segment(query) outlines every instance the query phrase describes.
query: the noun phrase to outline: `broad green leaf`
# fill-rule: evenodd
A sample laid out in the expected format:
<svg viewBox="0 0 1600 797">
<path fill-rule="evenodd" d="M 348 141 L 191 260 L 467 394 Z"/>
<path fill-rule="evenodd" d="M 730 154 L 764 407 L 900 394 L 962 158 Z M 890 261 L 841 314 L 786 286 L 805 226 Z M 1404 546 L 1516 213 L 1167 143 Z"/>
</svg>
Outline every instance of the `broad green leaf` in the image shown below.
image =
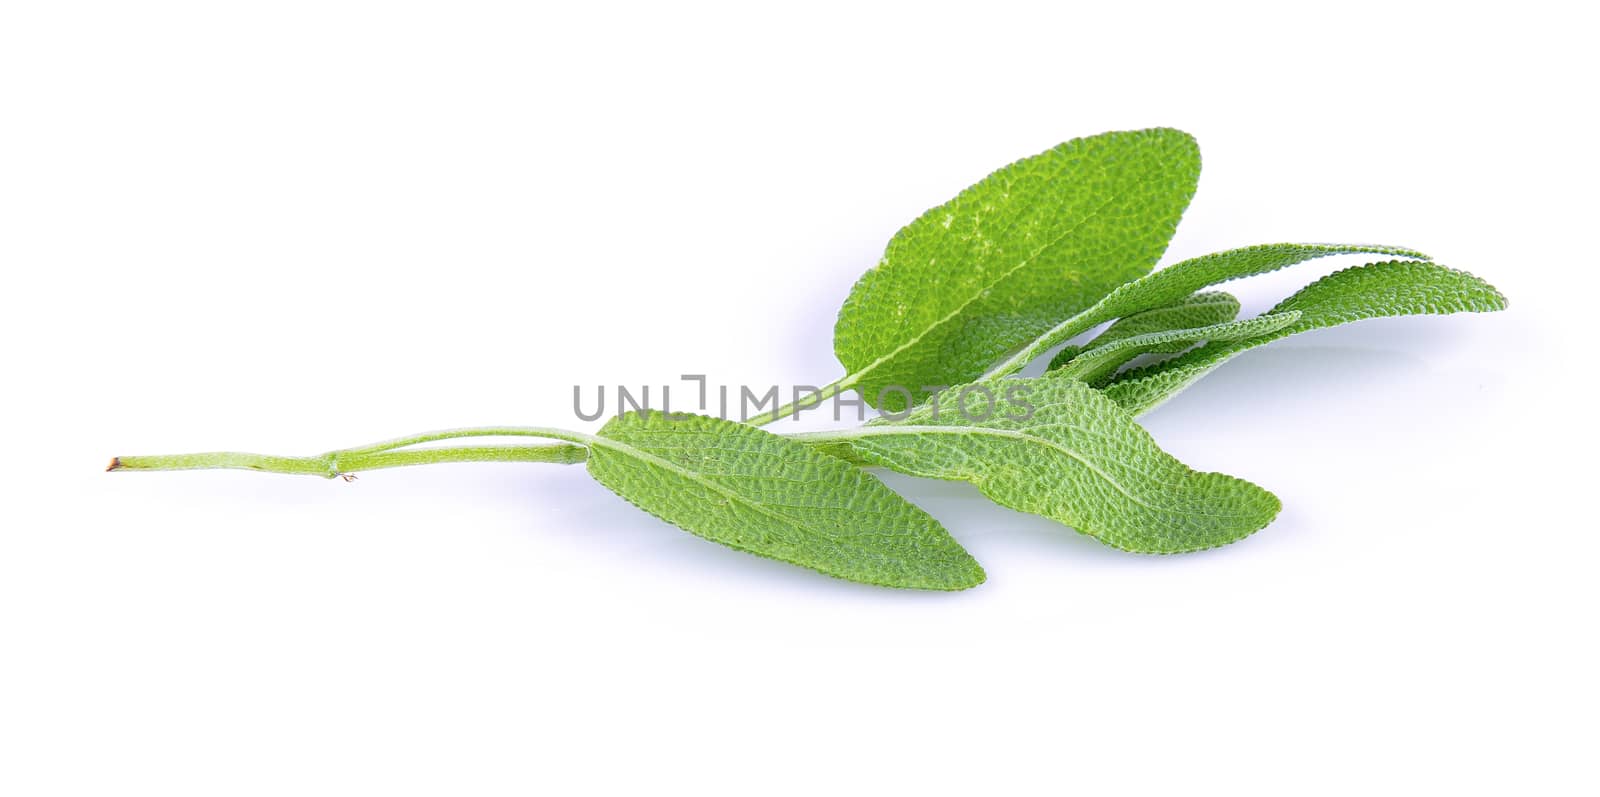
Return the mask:
<svg viewBox="0 0 1600 797">
<path fill-rule="evenodd" d="M 1236 541 L 1267 525 L 1280 509 L 1277 498 L 1256 485 L 1223 474 L 1195 472 L 1159 448 L 1147 432 L 1110 399 L 1083 383 L 1066 379 L 1005 379 L 991 406 L 983 394 L 952 388 L 930 402 L 940 411 L 915 423 L 870 424 L 857 429 L 795 436 L 835 456 L 916 476 L 967 481 L 1002 506 L 1052 518 L 1119 549 L 1146 553 L 1176 553 L 1210 548 Z"/>
<path fill-rule="evenodd" d="M 991 370 L 992 374 L 1002 376 L 1014 373 L 1055 346 L 1104 322 L 1172 304 L 1201 289 L 1220 282 L 1269 272 L 1312 259 L 1340 254 L 1365 253 L 1428 260 L 1427 256 L 1413 250 L 1396 247 L 1373 245 L 1270 244 L 1225 251 L 1180 262 L 1119 287 L 1087 310 L 1062 321 Z"/>
<path fill-rule="evenodd" d="M 1049 377 L 1074 379 L 1093 385 L 1113 375 L 1120 366 L 1142 354 L 1185 349 L 1196 343 L 1204 341 L 1233 341 L 1257 338 L 1280 330 L 1296 322 L 1301 314 L 1296 311 L 1266 314 L 1252 319 L 1237 320 L 1193 329 L 1166 330 L 1138 335 L 1088 350 L 1064 366 L 1049 373 Z"/>
<path fill-rule="evenodd" d="M 1299 312 L 1298 321 L 1263 335 L 1235 341 L 1213 341 L 1169 361 L 1122 373 L 1103 392 L 1136 415 L 1148 411 L 1241 352 L 1293 334 L 1373 317 L 1504 310 L 1507 300 L 1491 285 L 1468 273 L 1425 262 L 1391 261 L 1345 269 L 1319 280 L 1280 303 L 1271 313 Z"/>
<path fill-rule="evenodd" d="M 1199 171 L 1199 152 L 1191 136 L 1172 129 L 1152 129 L 1076 139 L 1001 169 L 907 225 L 892 238 L 880 262 L 857 282 L 839 313 L 835 329 L 835 352 L 848 373 L 837 386 L 856 389 L 870 405 L 880 406 L 880 391 L 895 386 L 918 390 L 971 381 L 1001 357 L 1135 277 L 1148 272 L 1165 249 L 1195 189 Z M 892 390 L 882 394 L 881 406 L 890 411 L 904 410 L 905 396 Z"/>
<path fill-rule="evenodd" d="M 1118 320 L 1084 346 L 1064 348 L 1053 358 L 1047 370 L 1054 370 L 1064 365 L 1079 355 L 1136 336 L 1162 331 L 1205 327 L 1223 323 L 1234 319 L 1240 307 L 1238 300 L 1230 294 L 1223 292 L 1206 292 L 1195 294 L 1178 303 L 1131 315 Z M 1189 341 L 1177 341 L 1170 346 L 1150 350 L 1156 353 L 1177 353 L 1190 345 Z"/>
<path fill-rule="evenodd" d="M 800 565 L 843 579 L 884 586 L 945 590 L 967 589 L 984 581 L 984 571 L 936 520 L 860 470 L 793 441 L 747 425 L 701 416 L 667 416 L 659 411 L 622 415 L 605 424 L 591 447 L 587 468 L 597 481 L 640 508 L 701 537 L 740 550 Z"/>
</svg>

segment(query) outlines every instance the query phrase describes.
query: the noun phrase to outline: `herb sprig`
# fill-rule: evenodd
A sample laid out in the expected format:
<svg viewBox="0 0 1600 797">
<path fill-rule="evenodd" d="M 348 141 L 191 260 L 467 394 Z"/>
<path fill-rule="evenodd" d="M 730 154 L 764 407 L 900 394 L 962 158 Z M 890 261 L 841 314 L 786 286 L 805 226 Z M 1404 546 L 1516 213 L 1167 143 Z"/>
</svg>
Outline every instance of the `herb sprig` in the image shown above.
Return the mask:
<svg viewBox="0 0 1600 797">
<path fill-rule="evenodd" d="M 800 411 L 796 402 L 746 422 L 649 410 L 618 415 L 594 435 L 543 427 L 487 427 L 427 433 L 303 458 L 230 452 L 114 458 L 109 471 L 146 471 L 227 468 L 350 479 L 357 471 L 446 462 L 585 463 L 594 479 L 641 509 L 708 540 L 852 581 L 894 587 L 957 591 L 982 583 L 985 572 L 936 520 L 860 469 L 871 465 L 922 477 L 968 481 L 999 505 L 1051 518 L 1124 551 L 1176 554 L 1229 544 L 1267 526 L 1281 508 L 1277 498 L 1256 484 L 1220 474 L 1196 472 L 1166 453 L 1135 420 L 1241 352 L 1299 332 L 1380 316 L 1496 311 L 1507 305 L 1499 291 L 1470 274 L 1435 264 L 1415 249 L 1374 245 L 1268 244 L 1215 253 L 1149 273 L 1167 246 L 1199 180 L 1199 150 L 1190 135 L 1169 128 L 1079 138 L 1003 168 L 907 225 L 892 238 L 880 263 L 859 279 L 837 316 L 834 350 L 847 373 L 821 391 L 818 402 L 851 389 L 886 415 L 854 429 L 779 436 L 760 427 Z M 1211 286 L 1325 256 L 1367 253 L 1387 259 L 1325 276 L 1254 319 L 1236 319 L 1240 303 Z M 539 437 L 541 444 L 419 447 L 451 439 Z M 918 404 L 903 386 L 951 385 Z M 1015 374 L 1054 352 L 1044 375 L 1024 380 Z M 1109 321 L 1105 331 L 1081 346 L 1069 341 Z M 1141 355 L 1167 355 L 1166 360 L 1129 368 Z M 967 412 L 969 398 L 982 394 L 983 413 Z"/>
</svg>

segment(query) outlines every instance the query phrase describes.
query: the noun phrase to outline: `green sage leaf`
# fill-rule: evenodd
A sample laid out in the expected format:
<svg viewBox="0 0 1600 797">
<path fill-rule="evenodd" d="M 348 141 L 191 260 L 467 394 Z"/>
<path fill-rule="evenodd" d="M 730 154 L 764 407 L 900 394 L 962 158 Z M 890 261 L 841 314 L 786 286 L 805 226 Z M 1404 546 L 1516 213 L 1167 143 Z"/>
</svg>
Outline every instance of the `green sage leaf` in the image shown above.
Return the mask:
<svg viewBox="0 0 1600 797">
<path fill-rule="evenodd" d="M 848 372 L 838 385 L 856 388 L 868 403 L 894 412 L 905 408 L 906 396 L 888 387 L 921 388 L 970 382 L 1001 357 L 1135 277 L 1148 272 L 1163 253 L 1195 189 L 1199 171 L 1198 147 L 1189 135 L 1172 129 L 1152 129 L 1079 138 L 998 170 L 947 203 L 925 213 L 893 236 L 880 262 L 857 282 L 841 309 L 835 327 L 835 353 Z"/>
<path fill-rule="evenodd" d="M 1300 316 L 1299 311 L 1286 311 L 1192 329 L 1166 330 L 1141 334 L 1088 350 L 1062 367 L 1049 373 L 1050 377 L 1074 379 L 1094 385 L 1112 376 L 1121 365 L 1142 354 L 1185 349 L 1196 343 L 1204 341 L 1233 341 L 1257 338 L 1280 330 L 1296 322 Z"/>
<path fill-rule="evenodd" d="M 1195 293 L 1178 303 L 1134 314 L 1118 320 L 1084 346 L 1063 348 L 1052 360 L 1047 370 L 1054 370 L 1066 364 L 1080 354 L 1104 347 L 1125 339 L 1154 332 L 1205 327 L 1227 322 L 1235 318 L 1240 307 L 1238 300 L 1230 294 L 1223 292 Z M 1171 345 L 1149 350 L 1155 353 L 1177 353 L 1192 344 L 1188 341 L 1174 341 Z"/>
<path fill-rule="evenodd" d="M 654 411 L 615 417 L 601 429 L 588 457 L 588 470 L 597 481 L 641 509 L 699 536 L 736 549 L 796 564 L 847 580 L 884 586 L 942 590 L 966 589 L 984 581 L 982 568 L 933 518 L 857 468 L 791 440 L 742 424 L 701 416 L 669 416 Z"/>
<path fill-rule="evenodd" d="M 1149 411 L 1241 352 L 1293 334 L 1373 317 L 1496 311 L 1506 308 L 1506 298 L 1490 284 L 1468 273 L 1427 262 L 1391 261 L 1350 268 L 1324 277 L 1280 303 L 1271 314 L 1296 312 L 1300 315 L 1294 323 L 1254 337 L 1231 341 L 1214 341 L 1165 362 L 1119 374 L 1104 390 L 1107 395 L 1136 415 Z"/>
<path fill-rule="evenodd" d="M 1101 318 L 1097 323 L 1175 302 L 1200 289 L 1226 281 L 1267 273 L 1310 260 L 1340 254 L 1380 254 L 1425 261 L 1429 259 L 1426 254 L 1405 248 L 1378 245 L 1292 244 L 1266 244 L 1224 251 L 1183 261 L 1117 288 L 1097 304 L 1090 314 Z"/>
<path fill-rule="evenodd" d="M 1308 260 L 1337 254 L 1370 253 L 1425 260 L 1427 256 L 1413 250 L 1396 247 L 1372 245 L 1270 244 L 1225 251 L 1184 261 L 1120 286 L 1088 309 L 1061 321 L 992 369 L 990 374 L 1003 376 L 1016 372 L 1054 347 L 1102 323 L 1176 303 L 1198 290 L 1220 282 L 1265 273 Z"/>
<path fill-rule="evenodd" d="M 1236 541 L 1268 525 L 1281 507 L 1276 497 L 1256 485 L 1223 474 L 1195 472 L 1159 448 L 1151 436 L 1114 402 L 1088 385 L 1069 379 L 1004 379 L 1004 389 L 987 397 L 961 387 L 943 391 L 929 404 L 938 410 L 914 423 L 880 423 L 842 432 L 815 433 L 796 437 L 838 457 L 917 476 L 970 482 L 994 502 L 1013 509 L 1052 518 L 1119 549 L 1147 553 L 1176 553 L 1210 548 Z"/>
</svg>

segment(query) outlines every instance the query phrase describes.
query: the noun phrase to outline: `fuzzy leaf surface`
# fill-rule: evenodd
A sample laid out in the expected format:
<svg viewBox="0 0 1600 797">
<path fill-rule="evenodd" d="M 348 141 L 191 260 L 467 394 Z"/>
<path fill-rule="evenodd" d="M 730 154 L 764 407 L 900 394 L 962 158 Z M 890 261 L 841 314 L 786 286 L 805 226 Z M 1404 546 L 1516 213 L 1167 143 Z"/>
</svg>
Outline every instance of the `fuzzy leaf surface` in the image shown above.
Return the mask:
<svg viewBox="0 0 1600 797">
<path fill-rule="evenodd" d="M 1230 294 L 1223 292 L 1204 292 L 1195 294 L 1178 303 L 1134 314 L 1118 320 L 1082 347 L 1068 347 L 1059 352 L 1052 360 L 1047 370 L 1054 370 L 1068 363 L 1077 356 L 1131 337 L 1171 330 L 1200 328 L 1223 323 L 1234 319 L 1240 308 L 1238 300 Z M 1159 353 L 1176 353 L 1188 347 L 1189 342 L 1174 342 L 1171 346 L 1150 350 Z"/>
<path fill-rule="evenodd" d="M 1468 273 L 1427 262 L 1391 261 L 1350 268 L 1330 275 L 1310 285 L 1280 303 L 1270 313 L 1299 312 L 1296 322 L 1266 334 L 1240 340 L 1210 342 L 1171 360 L 1120 374 L 1104 390 L 1107 395 L 1136 415 L 1154 408 L 1239 353 L 1293 334 L 1375 317 L 1496 311 L 1506 308 L 1506 298 L 1490 284 Z"/>
<path fill-rule="evenodd" d="M 919 390 L 924 386 L 964 383 L 979 376 L 998 359 L 1096 301 L 1118 286 L 1149 271 L 1164 251 L 1194 191 L 1200 167 L 1198 148 L 1190 135 L 1172 129 L 1151 129 L 1079 138 L 996 171 L 949 202 L 924 213 L 892 237 L 879 264 L 860 277 L 840 311 L 835 328 L 835 353 L 848 372 L 841 385 L 856 388 L 870 405 L 879 406 L 880 391 L 891 385 Z M 904 409 L 905 396 L 889 391 L 881 405 L 892 412 Z"/>
<path fill-rule="evenodd" d="M 1380 254 L 1425 261 L 1429 259 L 1426 254 L 1405 248 L 1377 245 L 1291 244 L 1268 244 L 1223 251 L 1180 262 L 1116 289 L 1097 305 L 1098 314 L 1103 314 L 1102 321 L 1178 301 L 1197 290 L 1226 281 L 1267 273 L 1317 258 L 1343 254 Z"/>
<path fill-rule="evenodd" d="M 739 550 L 796 564 L 847 580 L 884 586 L 957 591 L 983 582 L 984 571 L 936 520 L 854 466 L 790 440 L 744 424 L 701 416 L 668 417 L 661 412 L 629 413 L 611 420 L 601 430 L 588 458 L 588 470 L 597 481 L 643 510 L 699 536 Z"/>
<path fill-rule="evenodd" d="M 1026 390 L 1024 395 L 998 391 L 989 418 L 978 420 L 990 406 L 981 394 L 969 394 L 964 415 L 960 410 L 962 390 L 956 387 L 938 394 L 932 403 L 940 412 L 911 423 L 873 424 L 845 432 L 817 433 L 797 437 L 841 458 L 917 476 L 971 482 L 996 504 L 1051 518 L 1116 548 L 1141 553 L 1175 553 L 1205 549 L 1236 541 L 1268 525 L 1280 508 L 1275 496 L 1254 484 L 1222 474 L 1195 472 L 1159 448 L 1151 436 L 1114 402 L 1088 385 L 1070 379 L 1004 379 L 1005 387 Z"/>
<path fill-rule="evenodd" d="M 1122 339 L 1087 351 L 1064 366 L 1050 373 L 1049 377 L 1074 379 L 1095 385 L 1115 373 L 1117 368 L 1141 354 L 1183 350 L 1196 343 L 1204 341 L 1234 341 L 1259 338 L 1278 331 L 1296 322 L 1300 316 L 1299 311 L 1269 313 L 1255 318 L 1231 321 L 1198 328 L 1157 331 Z"/>
<path fill-rule="evenodd" d="M 1013 373 L 1057 345 L 1099 324 L 1179 302 L 1196 291 L 1217 283 L 1269 272 L 1312 259 L 1340 254 L 1367 253 L 1426 260 L 1428 256 L 1410 249 L 1378 245 L 1268 244 L 1229 250 L 1183 261 L 1123 285 L 1084 311 L 1060 322 L 994 368 L 992 372 L 1002 376 Z"/>
</svg>

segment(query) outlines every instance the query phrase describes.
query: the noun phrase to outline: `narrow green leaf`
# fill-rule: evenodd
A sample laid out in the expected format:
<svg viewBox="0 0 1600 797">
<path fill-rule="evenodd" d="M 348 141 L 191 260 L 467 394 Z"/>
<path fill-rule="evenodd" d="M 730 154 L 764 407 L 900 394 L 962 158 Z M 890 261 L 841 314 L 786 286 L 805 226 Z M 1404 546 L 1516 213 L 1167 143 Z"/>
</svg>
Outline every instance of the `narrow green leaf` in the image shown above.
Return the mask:
<svg viewBox="0 0 1600 797">
<path fill-rule="evenodd" d="M 1134 415 L 1141 415 L 1155 408 L 1210 373 L 1233 355 L 1187 363 L 1166 362 L 1147 372 L 1139 370 L 1129 372 L 1131 378 L 1124 380 L 1114 380 L 1101 389 L 1105 394 Z"/>
<path fill-rule="evenodd" d="M 1192 294 L 1180 302 L 1127 316 L 1118 320 L 1083 347 L 1088 350 L 1113 343 L 1127 338 L 1152 332 L 1208 326 L 1234 320 L 1240 308 L 1239 300 L 1229 293 L 1217 291 Z"/>
<path fill-rule="evenodd" d="M 701 537 L 743 551 L 800 565 L 843 579 L 884 586 L 942 590 L 966 589 L 984 581 L 984 571 L 936 520 L 857 468 L 793 441 L 750 426 L 702 416 L 667 416 L 659 412 L 630 413 L 611 420 L 601 429 L 589 455 L 588 470 L 597 481 L 640 508 Z"/>
<path fill-rule="evenodd" d="M 1142 354 L 1184 349 L 1200 341 L 1234 341 L 1255 338 L 1278 331 L 1296 322 L 1301 314 L 1296 311 L 1266 314 L 1252 319 L 1237 320 L 1193 329 L 1166 330 L 1138 335 L 1088 350 L 1064 366 L 1050 373 L 1049 377 L 1074 379 L 1094 385 L 1113 375 L 1121 365 Z"/>
<path fill-rule="evenodd" d="M 1064 365 L 1079 355 L 1129 338 L 1154 332 L 1205 327 L 1223 323 L 1235 318 L 1240 307 L 1238 300 L 1230 294 L 1223 292 L 1205 292 L 1191 295 L 1181 302 L 1128 316 L 1117 321 L 1082 347 L 1068 347 L 1060 351 L 1052 360 L 1047 370 L 1054 370 Z M 1155 353 L 1175 353 L 1187 348 L 1190 342 L 1181 340 L 1165 347 L 1150 350 Z"/>
<path fill-rule="evenodd" d="M 1104 322 L 1172 304 L 1201 289 L 1221 282 L 1269 272 L 1312 259 L 1341 254 L 1366 253 L 1427 260 L 1427 256 L 1413 250 L 1396 247 L 1372 245 L 1270 244 L 1225 251 L 1184 261 L 1118 287 L 1090 308 L 1055 325 L 991 370 L 991 374 L 1001 376 L 1013 374 L 1057 345 Z"/>
<path fill-rule="evenodd" d="M 880 406 L 880 391 L 896 386 L 912 389 L 971 381 L 998 359 L 1152 267 L 1166 247 L 1194 191 L 1199 173 L 1199 152 L 1193 138 L 1178 130 L 1155 129 L 1078 138 L 1003 168 L 907 225 L 892 238 L 880 263 L 857 282 L 840 311 L 835 329 L 835 352 L 848 373 L 838 385 L 856 388 L 870 405 Z M 881 394 L 881 406 L 890 411 L 904 410 L 905 397 L 895 390 Z"/>
<path fill-rule="evenodd" d="M 1064 365 L 1085 351 L 1087 345 L 1069 345 L 1063 347 L 1053 356 L 1046 369 L 1046 372 L 1052 371 Z"/>
<path fill-rule="evenodd" d="M 991 406 L 983 394 L 953 388 L 934 397 L 935 414 L 923 416 L 917 423 L 872 423 L 859 429 L 795 436 L 835 456 L 922 477 L 968 481 L 1002 506 L 1052 518 L 1119 549 L 1148 553 L 1175 553 L 1205 549 L 1236 541 L 1266 526 L 1280 509 L 1277 497 L 1255 485 L 1223 474 L 1195 472 L 1164 452 L 1133 418 L 1096 389 L 1071 379 L 1006 379 Z"/>
<path fill-rule="evenodd" d="M 1271 244 L 1223 251 L 1180 262 L 1116 289 L 1096 307 L 1108 319 L 1171 303 L 1200 289 L 1223 282 L 1266 273 L 1313 259 L 1341 254 L 1381 254 L 1428 261 L 1428 255 L 1405 248 L 1374 245 Z"/>
<path fill-rule="evenodd" d="M 1310 285 L 1279 304 L 1271 313 L 1299 312 L 1297 322 L 1259 336 L 1233 341 L 1214 341 L 1168 361 L 1123 373 L 1104 389 L 1106 394 L 1136 415 L 1148 411 L 1241 352 L 1293 334 L 1373 317 L 1504 310 L 1507 300 L 1493 286 L 1468 273 L 1425 262 L 1390 261 L 1351 268 L 1334 273 Z"/>
</svg>

